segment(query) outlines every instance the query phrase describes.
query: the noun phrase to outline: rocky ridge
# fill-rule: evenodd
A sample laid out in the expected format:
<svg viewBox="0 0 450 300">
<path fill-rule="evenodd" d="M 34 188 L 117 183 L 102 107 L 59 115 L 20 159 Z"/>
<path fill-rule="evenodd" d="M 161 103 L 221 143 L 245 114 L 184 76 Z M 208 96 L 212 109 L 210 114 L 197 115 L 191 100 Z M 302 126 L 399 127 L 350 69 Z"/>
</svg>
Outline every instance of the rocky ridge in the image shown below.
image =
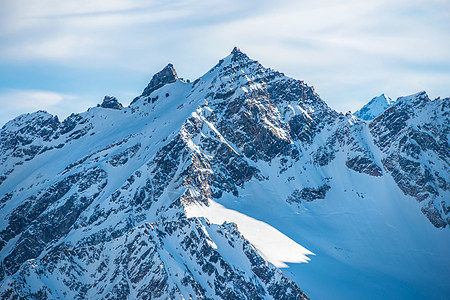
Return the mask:
<svg viewBox="0 0 450 300">
<path fill-rule="evenodd" d="M 21 116 L 7 123 L 0 132 L 1 185 L 0 214 L 2 225 L 0 229 L 1 289 L 2 298 L 11 299 L 16 297 L 33 298 L 180 298 L 298 299 L 307 297 L 298 286 L 265 258 L 239 231 L 234 223 L 212 224 L 205 219 L 187 215 L 185 210 L 194 205 L 206 205 L 222 199 L 241 199 L 250 183 L 263 183 L 269 186 L 276 180 L 287 182 L 287 188 L 279 191 L 279 197 L 294 211 L 310 202 L 327 201 L 329 194 L 336 190 L 336 177 L 328 175 L 336 168 L 375 178 L 391 176 L 401 191 L 419 202 L 424 216 L 436 227 L 443 228 L 450 224 L 448 159 L 449 99 L 431 100 L 423 93 L 400 99 L 380 115 L 369 122 L 333 111 L 307 84 L 265 67 L 236 48 L 203 76 L 191 83 L 180 80 L 171 64 L 155 75 L 142 94 L 125 108 L 114 97 L 106 97 L 102 104 L 81 114 L 73 114 L 61 123 L 57 117 L 41 111 Z M 65 280 L 57 286 L 58 277 Z"/>
</svg>

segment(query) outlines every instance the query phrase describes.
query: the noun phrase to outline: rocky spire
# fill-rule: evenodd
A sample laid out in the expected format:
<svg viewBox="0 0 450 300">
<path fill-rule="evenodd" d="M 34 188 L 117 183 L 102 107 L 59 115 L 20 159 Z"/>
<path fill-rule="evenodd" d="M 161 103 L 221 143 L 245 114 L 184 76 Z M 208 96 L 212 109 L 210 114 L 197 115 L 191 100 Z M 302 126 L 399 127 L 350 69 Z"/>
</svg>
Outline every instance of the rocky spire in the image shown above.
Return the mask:
<svg viewBox="0 0 450 300">
<path fill-rule="evenodd" d="M 103 101 L 101 105 L 97 105 L 103 108 L 119 109 L 119 110 L 123 108 L 122 104 L 118 101 L 116 97 L 112 96 L 105 96 Z"/>
<path fill-rule="evenodd" d="M 234 62 L 244 62 L 253 61 L 243 52 L 237 47 L 234 47 L 231 53 L 232 57 L 231 60 Z"/>
<path fill-rule="evenodd" d="M 169 63 L 166 67 L 159 72 L 155 74 L 152 78 L 150 82 L 144 90 L 141 96 L 148 96 L 154 91 L 169 83 L 171 83 L 177 80 L 178 78 L 177 74 L 172 64 Z"/>
<path fill-rule="evenodd" d="M 238 47 L 234 47 L 231 53 L 232 54 L 242 54 L 242 52 Z"/>
</svg>

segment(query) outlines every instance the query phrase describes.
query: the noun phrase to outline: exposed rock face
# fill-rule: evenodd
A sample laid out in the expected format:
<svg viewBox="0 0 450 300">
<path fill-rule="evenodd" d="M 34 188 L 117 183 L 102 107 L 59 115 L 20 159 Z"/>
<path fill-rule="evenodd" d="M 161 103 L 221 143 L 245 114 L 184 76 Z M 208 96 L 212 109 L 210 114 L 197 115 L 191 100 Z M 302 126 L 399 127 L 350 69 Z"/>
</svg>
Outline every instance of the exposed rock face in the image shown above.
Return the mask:
<svg viewBox="0 0 450 300">
<path fill-rule="evenodd" d="M 446 208 L 449 203 L 444 195 L 449 189 L 450 154 L 448 136 L 450 131 L 449 114 L 450 102 L 448 98 L 431 101 L 425 91 L 411 96 L 398 99 L 396 103 L 371 122 L 369 126 L 375 142 L 386 155 L 382 162 L 385 169 L 389 171 L 401 190 L 407 195 L 414 196 L 419 202 L 424 202 L 422 210 L 425 214 L 436 227 L 445 227 L 450 224 L 450 216 Z"/>
<path fill-rule="evenodd" d="M 215 200 L 227 198 L 239 202 L 250 184 L 266 185 L 282 195 L 283 206 L 294 209 L 303 204 L 326 204 L 330 194 L 341 188 L 330 174 L 347 178 L 393 178 L 401 191 L 421 202 L 423 214 L 438 228 L 446 227 L 449 223 L 449 145 L 449 99 L 430 100 L 424 93 L 399 101 L 370 122 L 335 112 L 305 83 L 263 66 L 235 47 L 230 55 L 222 60 L 206 74 L 192 83 L 179 81 L 171 64 L 154 76 L 144 92 L 125 108 L 114 97 L 106 97 L 102 104 L 81 114 L 74 114 L 62 121 L 45 112 L 23 115 L 7 123 L 0 132 L 0 225 L 0 294 L 2 299 L 29 298 L 158 299 L 177 298 L 242 299 L 307 299 L 300 287 L 262 256 L 233 223 L 213 224 L 202 218 L 188 218 L 186 209 L 192 205 L 208 206 Z"/>
<path fill-rule="evenodd" d="M 204 220 L 196 219 L 183 219 L 161 223 L 147 223 L 134 228 L 116 239 L 105 242 L 99 242 L 88 245 L 81 243 L 74 245 L 63 243 L 53 248 L 41 258 L 27 261 L 18 272 L 18 276 L 11 280 L 3 294 L 6 299 L 16 297 L 50 299 L 60 297 L 80 299 L 87 298 L 94 294 L 97 299 L 158 299 L 177 298 L 265 299 L 269 297 L 275 299 L 308 299 L 294 282 L 287 280 L 281 272 L 261 259 L 255 248 L 245 240 L 233 224 L 213 225 Z M 242 262 L 239 266 L 230 264 L 223 255 L 227 256 L 231 254 Z M 44 281 L 61 283 L 57 289 L 45 285 Z M 40 282 L 31 289 L 26 282 L 32 280 Z M 91 279 L 79 281 L 79 277 Z M 278 276 L 285 281 L 275 280 Z M 202 284 L 197 281 L 203 277 Z M 216 245 L 224 245 L 218 249 Z"/>
<path fill-rule="evenodd" d="M 38 197 L 33 195 L 27 199 L 19 206 L 14 210 L 9 218 L 9 224 L 7 228 L 0 232 L 2 239 L 1 249 L 11 239 L 17 237 L 16 248 L 5 257 L 3 261 L 6 273 L 10 275 L 17 271 L 21 264 L 27 260 L 35 257 L 44 250 L 47 245 L 59 238 L 65 236 L 83 211 L 87 208 L 103 189 L 107 183 L 107 175 L 105 171 L 95 168 L 83 173 L 77 173 L 69 176 L 46 189 L 37 193 Z M 63 198 L 66 198 L 63 204 L 58 207 L 53 206 Z M 71 190 L 75 188 L 76 192 L 67 193 Z"/>
<path fill-rule="evenodd" d="M 346 166 L 351 169 L 361 173 L 365 173 L 369 175 L 376 176 L 382 176 L 382 169 L 377 165 L 370 158 L 359 156 L 355 156 L 357 157 L 349 158 L 346 162 Z"/>
<path fill-rule="evenodd" d="M 148 96 L 154 91 L 169 83 L 171 83 L 175 81 L 178 77 L 176 72 L 172 64 L 169 64 L 159 72 L 154 75 L 151 80 L 147 86 L 144 90 L 141 96 Z"/>
<path fill-rule="evenodd" d="M 301 190 L 296 189 L 286 201 L 290 203 L 295 202 L 301 202 L 301 200 L 306 201 L 313 201 L 319 199 L 324 199 L 328 190 L 332 187 L 326 184 L 322 185 L 322 186 L 315 188 L 306 187 Z"/>
<path fill-rule="evenodd" d="M 60 124 L 58 118 L 43 111 L 39 111 L 31 114 L 24 114 L 5 124 L 0 133 L 0 151 L 1 155 L 0 174 L 0 185 L 14 169 L 14 167 L 32 159 L 38 154 L 49 150 L 50 146 L 44 146 L 47 142 L 51 141 L 53 136 Z"/>
<path fill-rule="evenodd" d="M 122 104 L 118 101 L 116 97 L 106 96 L 105 96 L 103 101 L 100 107 L 113 109 L 117 109 L 119 110 L 123 108 Z"/>
</svg>

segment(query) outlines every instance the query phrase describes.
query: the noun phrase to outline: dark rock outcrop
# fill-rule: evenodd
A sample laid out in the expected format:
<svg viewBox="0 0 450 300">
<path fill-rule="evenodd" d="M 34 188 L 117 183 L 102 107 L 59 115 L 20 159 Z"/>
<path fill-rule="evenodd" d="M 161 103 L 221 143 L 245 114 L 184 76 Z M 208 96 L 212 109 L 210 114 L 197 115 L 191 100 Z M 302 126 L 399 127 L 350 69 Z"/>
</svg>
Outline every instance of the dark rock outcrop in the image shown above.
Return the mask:
<svg viewBox="0 0 450 300">
<path fill-rule="evenodd" d="M 177 80 L 178 78 L 177 74 L 172 64 L 168 64 L 166 67 L 159 72 L 154 75 L 149 83 L 141 95 L 141 97 L 144 97 L 149 95 L 154 91 L 169 83 L 171 83 Z"/>
<path fill-rule="evenodd" d="M 291 203 L 296 202 L 300 204 L 301 200 L 309 202 L 320 199 L 324 199 L 326 195 L 326 193 L 330 190 L 330 186 L 326 184 L 323 185 L 316 188 L 306 187 L 300 190 L 298 189 L 294 190 L 294 192 L 288 197 L 287 202 Z"/>
<path fill-rule="evenodd" d="M 110 96 L 105 96 L 103 101 L 101 105 L 99 105 L 100 107 L 105 108 L 115 109 L 119 110 L 123 108 L 122 104 L 118 101 L 116 97 Z"/>
</svg>

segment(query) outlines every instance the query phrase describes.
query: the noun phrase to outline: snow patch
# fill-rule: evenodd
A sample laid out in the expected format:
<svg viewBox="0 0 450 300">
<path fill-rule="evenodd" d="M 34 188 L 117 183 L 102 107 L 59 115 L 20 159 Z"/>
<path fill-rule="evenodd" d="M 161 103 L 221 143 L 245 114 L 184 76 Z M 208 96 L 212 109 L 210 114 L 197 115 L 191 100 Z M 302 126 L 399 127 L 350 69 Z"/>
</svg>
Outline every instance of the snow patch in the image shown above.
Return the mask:
<svg viewBox="0 0 450 300">
<path fill-rule="evenodd" d="M 261 255 L 268 261 L 277 267 L 288 267 L 285 263 L 307 263 L 310 259 L 307 255 L 316 255 L 284 234 L 266 223 L 225 207 L 211 200 L 209 206 L 198 204 L 194 204 L 190 206 L 186 207 L 186 213 L 188 217 L 206 217 L 211 223 L 220 224 L 227 222 L 235 222 L 243 236 L 252 243 Z"/>
</svg>

